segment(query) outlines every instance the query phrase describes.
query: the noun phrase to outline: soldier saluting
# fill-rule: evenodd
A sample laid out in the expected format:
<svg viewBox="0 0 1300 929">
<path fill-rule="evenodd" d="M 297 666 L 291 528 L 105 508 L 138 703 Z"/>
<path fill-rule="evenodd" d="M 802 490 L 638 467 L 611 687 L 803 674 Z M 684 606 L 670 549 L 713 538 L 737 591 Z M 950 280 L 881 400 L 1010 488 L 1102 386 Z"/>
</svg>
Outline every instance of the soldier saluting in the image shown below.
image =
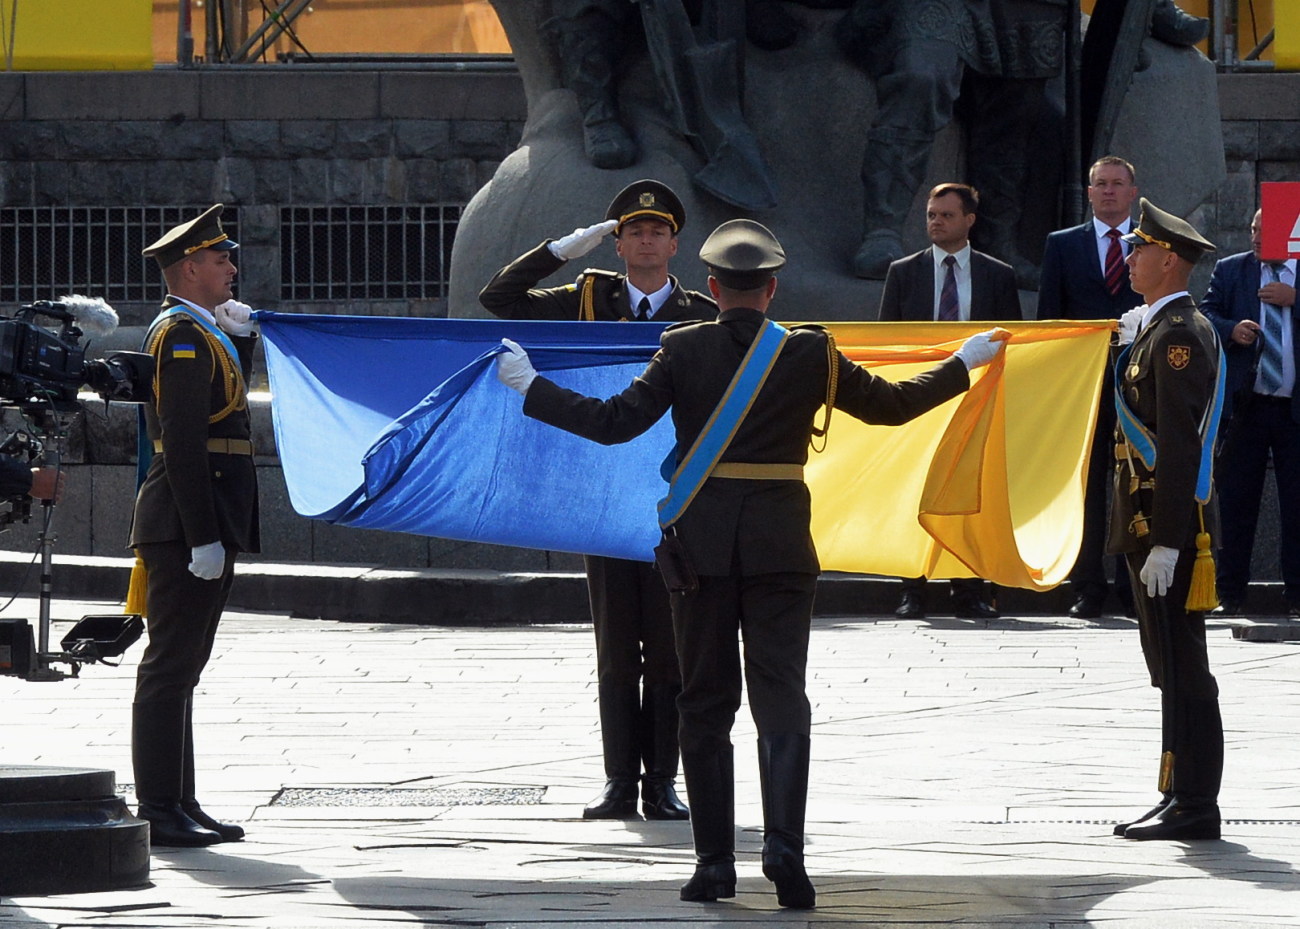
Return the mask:
<svg viewBox="0 0 1300 929">
<path fill-rule="evenodd" d="M 900 425 L 968 389 L 971 369 L 991 362 L 1002 346 L 992 331 L 971 337 L 948 359 L 909 380 L 896 383 L 877 377 L 836 351 L 830 333 L 819 327 L 784 328 L 766 317 L 786 255 L 773 233 L 754 221 L 739 218 L 715 228 L 699 253 L 709 270 L 709 287 L 721 310 L 716 321 L 670 326 L 645 371 L 619 394 L 604 401 L 567 390 L 536 374 L 524 350 L 511 342 L 497 360 L 498 378 L 524 396 L 523 414 L 603 444 L 626 442 L 645 432 L 671 408 L 677 441 L 676 471 L 660 511 L 660 525 L 673 531 L 691 568 L 682 570 L 670 602 L 684 684 L 680 699 L 682 758 L 692 809 L 696 870 L 679 894 L 684 901 L 711 902 L 735 896 L 734 762 L 730 736 L 745 679 L 757 731 L 764 823 L 763 872 L 775 885 L 781 907 L 814 908 L 817 895 L 804 866 L 804 827 L 810 756 L 810 706 L 804 686 L 813 599 L 820 567 L 810 531 L 811 501 L 802 473 L 819 410 L 833 406 L 865 422 Z M 737 640 L 744 638 L 743 668 Z"/>
<path fill-rule="evenodd" d="M 679 757 L 677 698 L 681 688 L 667 595 L 652 563 L 589 555 L 584 557 L 597 650 L 598 694 L 606 787 L 583 811 L 586 819 L 619 819 L 635 816 L 639 786 L 643 813 L 650 819 L 687 819 L 690 813 L 674 791 Z M 687 216 L 680 200 L 668 186 L 648 178 L 627 186 L 610 202 L 604 221 L 535 247 L 497 273 L 480 294 L 480 303 L 499 318 L 516 319 L 674 322 L 715 318 L 717 305 L 706 295 L 682 288 L 668 270 Z M 535 285 L 570 261 L 590 253 L 611 232 L 625 267 L 622 273 L 588 268 L 570 285 L 541 289 Z"/>
</svg>

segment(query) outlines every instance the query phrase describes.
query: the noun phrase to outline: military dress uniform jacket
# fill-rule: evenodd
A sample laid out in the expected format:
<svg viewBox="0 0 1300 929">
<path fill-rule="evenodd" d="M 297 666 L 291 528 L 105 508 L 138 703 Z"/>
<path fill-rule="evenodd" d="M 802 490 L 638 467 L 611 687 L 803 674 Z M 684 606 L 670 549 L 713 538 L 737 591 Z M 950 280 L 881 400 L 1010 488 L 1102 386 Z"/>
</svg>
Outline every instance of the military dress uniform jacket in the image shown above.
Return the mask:
<svg viewBox="0 0 1300 929">
<path fill-rule="evenodd" d="M 555 272 L 566 263 L 552 254 L 547 246 L 548 240 L 520 257 L 498 272 L 481 292 L 479 298 L 482 306 L 500 318 L 523 320 L 577 320 L 581 318 L 582 287 L 588 278 L 593 279 L 592 308 L 595 321 L 625 321 L 635 318 L 630 305 L 625 275 L 596 269 L 585 269 L 574 284 L 551 288 L 536 288 L 536 283 Z M 658 322 L 676 322 L 688 320 L 712 320 L 717 314 L 717 304 L 705 294 L 682 288 L 676 279 L 670 275 L 674 290 L 653 318 Z"/>
<path fill-rule="evenodd" d="M 1147 550 L 1157 545 L 1187 550 L 1195 547 L 1195 537 L 1200 530 L 1195 493 L 1201 454 L 1200 427 L 1216 386 L 1219 346 L 1212 324 L 1199 312 L 1190 296 L 1179 297 L 1162 307 L 1135 338 L 1123 371 L 1116 372 L 1118 387 L 1132 412 L 1155 435 L 1156 461 L 1154 470 L 1147 469 L 1134 453 L 1133 462 L 1140 489 L 1136 495 L 1130 494 L 1131 474 L 1128 460 L 1117 455 L 1111 522 L 1107 545 L 1109 554 L 1125 554 Z M 1205 509 L 1205 529 L 1217 538 L 1217 507 L 1213 492 Z M 1148 519 L 1149 535 L 1138 536 L 1133 522 L 1138 506 Z M 1116 430 L 1117 446 L 1125 440 Z"/>
<path fill-rule="evenodd" d="M 671 408 L 679 453 L 689 449 L 719 402 L 766 317 L 758 310 L 735 308 L 721 313 L 716 321 L 672 326 L 661 336 L 661 347 L 642 374 L 623 392 L 607 400 L 585 397 L 539 377 L 532 383 L 524 401 L 524 414 L 603 444 L 623 443 L 646 431 Z M 803 481 L 709 478 L 676 525 L 698 574 L 717 576 L 794 572 L 817 573 L 820 567 L 810 533 L 810 496 Z M 793 329 L 751 408 L 721 460 L 727 462 L 805 464 L 814 420 L 826 396 L 829 359 L 827 333 L 816 326 Z M 970 382 L 964 363 L 955 357 L 908 381 L 893 383 L 875 376 L 837 353 L 838 381 L 836 408 L 865 422 L 901 424 L 966 390 Z"/>
<path fill-rule="evenodd" d="M 157 367 L 154 381 L 155 401 L 144 408 L 148 438 L 156 445 L 161 440 L 161 452 L 155 451 L 137 499 L 129 544 L 183 541 L 190 548 L 220 541 L 227 550 L 255 553 L 260 550 L 257 482 L 252 454 L 225 454 L 209 449 L 209 439 L 251 440 L 251 421 L 246 398 L 234 373 L 213 350 L 203 329 L 183 314 L 167 322 L 153 353 Z M 239 353 L 238 361 L 245 385 L 250 375 L 256 336 L 230 338 Z M 214 421 L 232 403 L 235 408 Z"/>
</svg>

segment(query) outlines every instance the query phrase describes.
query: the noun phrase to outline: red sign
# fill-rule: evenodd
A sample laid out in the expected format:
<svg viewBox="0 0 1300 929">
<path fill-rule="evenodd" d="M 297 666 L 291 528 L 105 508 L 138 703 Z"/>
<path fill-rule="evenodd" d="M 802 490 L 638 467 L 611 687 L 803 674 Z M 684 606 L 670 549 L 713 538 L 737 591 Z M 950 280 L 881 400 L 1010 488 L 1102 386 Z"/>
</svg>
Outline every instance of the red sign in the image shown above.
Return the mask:
<svg viewBox="0 0 1300 929">
<path fill-rule="evenodd" d="M 1270 182 L 1261 184 L 1261 223 L 1262 229 L 1261 258 L 1266 261 L 1280 261 L 1292 258 L 1300 258 L 1300 182 Z"/>
</svg>

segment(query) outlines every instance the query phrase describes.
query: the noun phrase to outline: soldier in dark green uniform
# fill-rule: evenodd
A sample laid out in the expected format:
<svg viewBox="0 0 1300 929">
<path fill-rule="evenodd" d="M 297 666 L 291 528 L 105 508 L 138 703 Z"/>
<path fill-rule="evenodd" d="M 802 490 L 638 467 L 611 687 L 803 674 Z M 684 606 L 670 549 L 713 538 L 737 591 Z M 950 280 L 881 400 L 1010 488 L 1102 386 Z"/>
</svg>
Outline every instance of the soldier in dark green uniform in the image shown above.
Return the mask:
<svg viewBox="0 0 1300 929">
<path fill-rule="evenodd" d="M 1209 477 L 1218 411 L 1216 396 L 1221 356 L 1217 334 L 1186 290 L 1196 260 L 1214 248 L 1191 225 L 1142 199 L 1140 224 L 1123 240 L 1133 247 L 1127 260 L 1132 287 L 1147 301 L 1121 318 L 1116 387 L 1120 421 L 1108 551 L 1126 556 L 1138 612 L 1141 645 L 1153 685 L 1162 691 L 1163 739 L 1158 804 L 1138 820 L 1115 826 L 1114 834 L 1133 839 L 1195 840 L 1220 838 L 1220 815 L 1217 803 L 1223 765 L 1223 734 L 1216 681 L 1209 668 L 1203 611 L 1214 606 L 1190 596 L 1198 560 L 1214 576 L 1209 554 L 1211 537 L 1217 534 L 1217 509 Z"/>
<path fill-rule="evenodd" d="M 148 643 L 139 666 L 133 706 L 132 753 L 140 818 L 150 821 L 151 843 L 156 846 L 200 846 L 243 838 L 242 827 L 218 822 L 203 811 L 195 797 L 192 697 L 212 648 L 232 580 L 236 553 L 259 551 L 258 500 L 246 387 L 257 337 L 248 307 L 233 300 L 231 286 L 237 270 L 230 257 L 236 245 L 221 228 L 219 203 L 192 220 L 172 229 L 142 253 L 157 260 L 169 289 L 162 310 L 146 337 L 144 349 L 155 358 L 154 402 L 145 406 L 145 419 L 154 454 L 137 496 L 130 540 L 147 573 L 146 604 Z"/>
<path fill-rule="evenodd" d="M 584 819 L 626 818 L 635 815 L 639 779 L 643 813 L 650 819 L 685 819 L 690 814 L 677 797 L 674 785 L 679 762 L 677 700 L 682 684 L 674 647 L 667 593 L 653 564 L 589 555 L 585 560 L 597 649 L 598 693 L 606 782 L 603 792 L 584 810 Z M 605 221 L 540 245 L 501 270 L 479 295 L 482 305 L 497 316 L 510 319 L 683 321 L 714 319 L 717 307 L 711 298 L 683 287 L 667 272 L 686 218 L 680 199 L 665 184 L 643 179 L 624 188 L 610 203 Z M 611 232 L 626 269 L 623 274 L 587 268 L 571 286 L 537 289 L 536 284 L 574 258 L 588 254 Z"/>
<path fill-rule="evenodd" d="M 684 684 L 680 700 L 682 759 L 691 804 L 697 871 L 681 891 L 683 901 L 715 901 L 735 894 L 732 725 L 741 701 L 743 672 L 758 733 L 764 824 L 763 870 L 776 885 L 781 906 L 811 909 L 816 894 L 804 868 L 804 824 L 810 753 L 810 706 L 804 687 L 814 589 L 820 568 L 810 531 L 810 496 L 802 477 L 815 417 L 827 401 L 832 371 L 837 380 L 834 406 L 865 422 L 903 424 L 968 388 L 968 369 L 989 362 L 999 349 L 990 332 L 972 337 L 953 357 L 911 380 L 895 383 L 874 376 L 835 350 L 825 329 L 809 325 L 791 330 L 734 436 L 674 526 L 699 578 L 697 591 L 672 595 L 672 612 Z M 646 431 L 671 408 L 679 452 L 692 448 L 758 335 L 767 328 L 766 314 L 785 255 L 771 231 L 750 220 L 732 220 L 715 230 L 700 252 L 710 271 L 709 287 L 721 310 L 716 322 L 688 323 L 666 329 L 659 350 L 643 373 L 620 394 L 604 401 L 582 396 L 535 375 L 526 354 L 516 344 L 498 359 L 498 377 L 525 396 L 524 414 L 605 444 L 628 441 Z M 736 643 L 743 636 L 744 670 Z"/>
</svg>

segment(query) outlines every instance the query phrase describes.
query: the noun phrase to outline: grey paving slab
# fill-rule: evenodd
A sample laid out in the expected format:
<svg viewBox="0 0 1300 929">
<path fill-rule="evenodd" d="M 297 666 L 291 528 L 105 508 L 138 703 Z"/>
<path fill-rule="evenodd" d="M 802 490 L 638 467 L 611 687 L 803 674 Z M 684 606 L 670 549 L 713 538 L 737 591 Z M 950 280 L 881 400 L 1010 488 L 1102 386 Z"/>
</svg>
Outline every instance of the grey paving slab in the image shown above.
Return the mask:
<svg viewBox="0 0 1300 929">
<path fill-rule="evenodd" d="M 820 893 L 812 913 L 781 912 L 759 868 L 761 821 L 753 726 L 744 707 L 736 725 L 738 896 L 717 905 L 682 904 L 676 892 L 692 868 L 689 825 L 663 822 L 583 822 L 580 810 L 601 782 L 592 636 L 587 626 L 438 628 L 293 619 L 281 614 L 230 614 L 195 703 L 200 791 L 210 811 L 246 824 L 249 840 L 204 850 L 155 850 L 150 886 L 110 893 L 0 899 L 0 925 L 90 927 L 434 927 L 713 926 L 1216 927 L 1293 926 L 1300 908 L 1300 643 L 1235 640 L 1228 626 L 1211 626 L 1209 647 L 1221 688 L 1227 739 L 1223 842 L 1133 843 L 1111 837 L 1110 824 L 1149 805 L 1155 794 L 1158 697 L 1146 680 L 1134 625 L 1122 619 L 1087 624 L 1056 616 L 981 625 L 871 617 L 817 618 L 809 662 L 814 725 L 807 864 Z M 34 684 L 0 676 L 0 762 L 109 767 L 130 800 L 129 711 L 137 646 L 119 668 L 88 667 L 77 680 Z M 58 602 L 55 638 L 67 618 L 115 609 L 114 604 Z M 32 615 L 30 600 L 0 615 Z"/>
</svg>

